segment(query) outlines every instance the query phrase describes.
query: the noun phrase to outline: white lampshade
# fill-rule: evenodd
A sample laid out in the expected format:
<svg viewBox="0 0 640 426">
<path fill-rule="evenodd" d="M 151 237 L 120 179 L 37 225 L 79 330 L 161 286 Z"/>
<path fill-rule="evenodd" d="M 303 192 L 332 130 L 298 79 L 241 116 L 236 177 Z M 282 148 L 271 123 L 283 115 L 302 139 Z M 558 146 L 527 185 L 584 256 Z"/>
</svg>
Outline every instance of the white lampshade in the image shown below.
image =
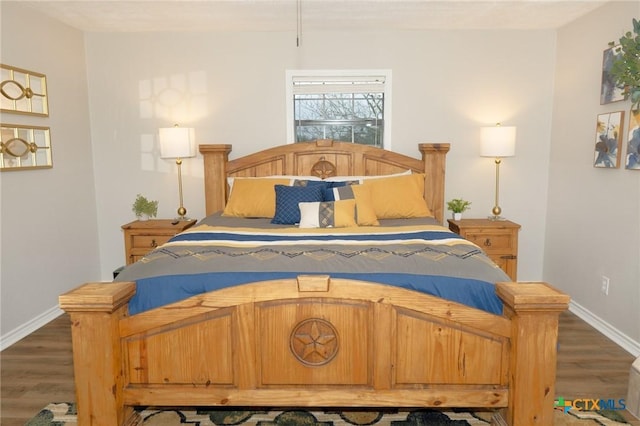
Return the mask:
<svg viewBox="0 0 640 426">
<path fill-rule="evenodd" d="M 486 127 L 481 127 L 481 135 L 480 155 L 486 157 L 496 157 L 494 158 L 510 157 L 515 155 L 516 127 L 504 126 L 496 125 L 498 126 Z"/>
<path fill-rule="evenodd" d="M 184 128 L 176 126 L 168 128 L 159 128 L 159 137 L 161 158 L 185 158 L 194 157 L 196 154 L 196 148 L 193 128 Z"/>
</svg>

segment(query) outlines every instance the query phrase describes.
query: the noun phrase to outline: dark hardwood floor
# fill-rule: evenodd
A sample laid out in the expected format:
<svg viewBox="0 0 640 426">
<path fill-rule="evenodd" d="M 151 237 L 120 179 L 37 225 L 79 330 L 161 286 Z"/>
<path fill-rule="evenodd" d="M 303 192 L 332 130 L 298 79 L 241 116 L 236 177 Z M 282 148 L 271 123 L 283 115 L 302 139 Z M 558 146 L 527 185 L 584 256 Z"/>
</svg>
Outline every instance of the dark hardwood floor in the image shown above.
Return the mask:
<svg viewBox="0 0 640 426">
<path fill-rule="evenodd" d="M 63 315 L 0 353 L 1 371 L 1 411 L 0 424 L 7 426 L 23 425 L 48 403 L 74 401 L 73 368 L 69 316 Z M 567 312 L 561 315 L 559 335 L 559 349 L 556 390 L 556 396 L 568 399 L 585 398 L 624 399 L 627 395 L 628 377 L 633 357 L 614 343 L 573 314 Z M 631 425 L 640 425 L 640 421 L 625 413 Z"/>
<path fill-rule="evenodd" d="M 22 425 L 38 413 L 41 408 L 52 402 L 66 402 L 75 400 L 74 390 L 71 333 L 69 316 L 65 314 L 50 322 L 0 353 L 1 389 L 0 424 L 4 426 Z"/>
</svg>

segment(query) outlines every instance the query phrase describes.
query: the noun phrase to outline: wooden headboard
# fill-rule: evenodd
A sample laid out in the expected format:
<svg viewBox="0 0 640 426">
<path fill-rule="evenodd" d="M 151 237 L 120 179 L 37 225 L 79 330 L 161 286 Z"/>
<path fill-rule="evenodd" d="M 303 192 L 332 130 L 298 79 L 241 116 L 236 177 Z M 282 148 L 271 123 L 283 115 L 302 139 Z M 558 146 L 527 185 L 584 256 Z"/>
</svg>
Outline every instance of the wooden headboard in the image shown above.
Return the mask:
<svg viewBox="0 0 640 426">
<path fill-rule="evenodd" d="M 226 177 L 258 177 L 274 175 L 298 175 L 305 176 L 314 175 L 322 177 L 334 176 L 370 176 L 391 174 L 409 170 L 425 174 L 425 198 L 429 207 L 438 221 L 443 223 L 444 213 L 444 194 L 446 155 L 450 148 L 449 143 L 422 143 L 417 146 L 422 155 L 422 160 L 372 146 L 329 140 L 317 140 L 312 142 L 286 144 L 261 151 L 229 161 L 228 156 L 232 149 L 232 145 L 199 145 L 199 151 L 204 155 L 206 215 L 223 210 L 228 196 Z"/>
</svg>

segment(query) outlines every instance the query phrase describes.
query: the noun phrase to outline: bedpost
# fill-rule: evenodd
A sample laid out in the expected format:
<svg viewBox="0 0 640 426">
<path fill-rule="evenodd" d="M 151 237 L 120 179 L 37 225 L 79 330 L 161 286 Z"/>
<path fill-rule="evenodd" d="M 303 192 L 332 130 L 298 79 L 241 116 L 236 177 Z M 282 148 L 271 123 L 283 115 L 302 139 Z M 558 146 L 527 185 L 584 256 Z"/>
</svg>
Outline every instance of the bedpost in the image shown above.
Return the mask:
<svg viewBox="0 0 640 426">
<path fill-rule="evenodd" d="M 426 176 L 425 179 L 425 198 L 432 212 L 439 223 L 444 223 L 444 211 L 446 155 L 450 148 L 450 143 L 421 143 L 418 148 L 422 154 L 422 159 Z M 426 188 L 430 188 L 429 192 Z"/>
<path fill-rule="evenodd" d="M 504 303 L 504 315 L 510 319 L 512 324 L 511 349 L 511 357 L 509 361 L 509 403 L 503 414 L 508 425 L 552 425 L 553 421 L 557 351 L 558 323 L 560 313 L 567 309 L 570 297 L 546 283 L 496 283 L 496 292 Z"/>
<path fill-rule="evenodd" d="M 123 369 L 123 347 L 120 342 L 119 327 L 119 320 L 128 314 L 127 303 L 135 292 L 135 284 L 131 282 L 120 283 L 89 283 L 59 296 L 59 306 L 71 315 L 72 337 L 76 400 L 79 425 L 118 425 L 129 424 L 136 417 L 133 408 L 124 406 L 124 395 L 125 377 Z"/>
<path fill-rule="evenodd" d="M 205 197 L 205 211 L 207 215 L 223 210 L 226 203 L 227 192 L 226 177 L 226 165 L 228 161 L 228 155 L 232 149 L 232 145 L 218 144 L 211 144 L 207 145 L 199 145 L 199 150 L 203 155 L 204 159 Z"/>
</svg>

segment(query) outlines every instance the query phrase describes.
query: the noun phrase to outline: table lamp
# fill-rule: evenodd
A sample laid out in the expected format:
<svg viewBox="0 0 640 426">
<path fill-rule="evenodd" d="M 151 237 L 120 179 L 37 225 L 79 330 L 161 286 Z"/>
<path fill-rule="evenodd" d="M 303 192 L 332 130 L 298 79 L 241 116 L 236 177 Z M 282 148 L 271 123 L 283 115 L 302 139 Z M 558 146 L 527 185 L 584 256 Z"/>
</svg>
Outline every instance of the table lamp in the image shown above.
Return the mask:
<svg viewBox="0 0 640 426">
<path fill-rule="evenodd" d="M 171 159 L 175 158 L 178 171 L 179 201 L 180 205 L 177 211 L 179 220 L 185 220 L 187 211 L 183 204 L 183 196 L 181 171 L 182 159 L 196 156 L 194 132 L 194 128 L 180 128 L 177 124 L 173 127 L 159 129 L 160 154 L 161 158 Z"/>
<path fill-rule="evenodd" d="M 492 214 L 489 218 L 493 220 L 502 220 L 501 214 L 502 210 L 499 204 L 499 171 L 502 158 L 507 157 L 511 157 L 515 155 L 516 127 L 502 126 L 498 122 L 495 127 L 481 127 L 481 136 L 480 155 L 484 157 L 491 157 L 495 158 L 495 204 L 492 210 Z"/>
</svg>

